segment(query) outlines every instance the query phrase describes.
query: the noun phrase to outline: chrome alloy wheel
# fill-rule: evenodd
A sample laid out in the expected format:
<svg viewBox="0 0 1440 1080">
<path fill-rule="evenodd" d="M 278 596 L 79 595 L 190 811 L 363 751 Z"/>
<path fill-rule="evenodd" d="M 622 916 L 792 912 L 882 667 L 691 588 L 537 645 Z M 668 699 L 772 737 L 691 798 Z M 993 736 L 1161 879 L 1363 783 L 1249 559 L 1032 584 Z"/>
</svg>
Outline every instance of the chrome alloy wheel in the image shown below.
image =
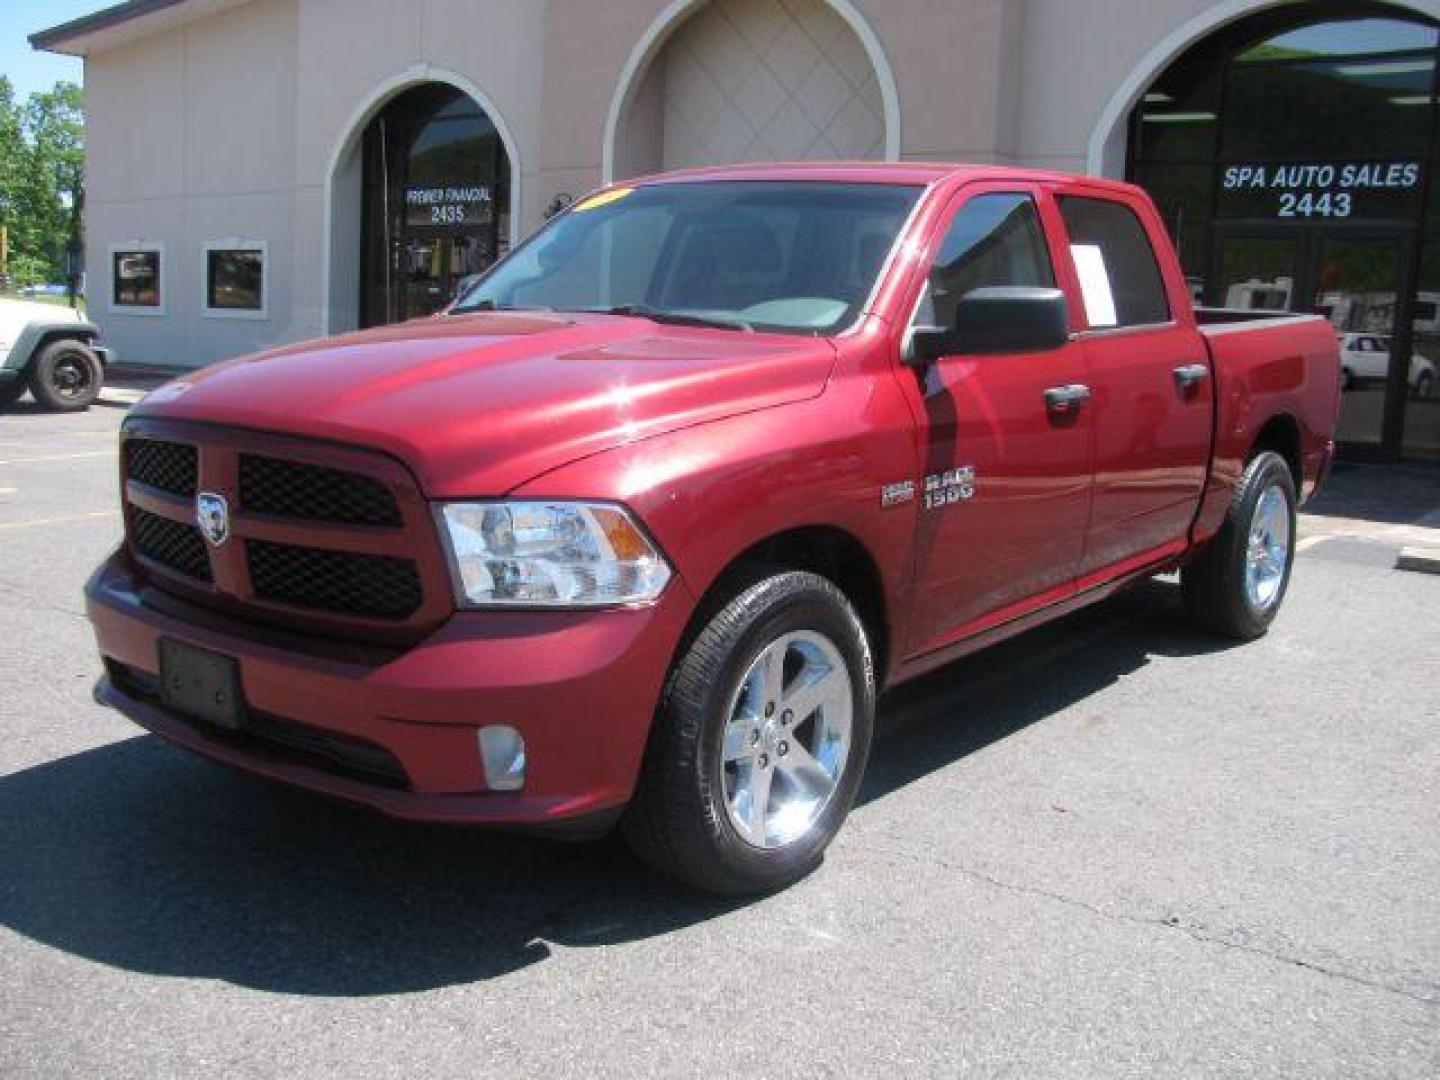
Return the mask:
<svg viewBox="0 0 1440 1080">
<path fill-rule="evenodd" d="M 1282 591 L 1287 571 L 1291 534 L 1291 520 L 1287 500 L 1280 486 L 1272 485 L 1265 490 L 1257 501 L 1249 529 L 1246 570 L 1246 590 L 1250 605 L 1258 612 L 1264 612 L 1277 602 Z"/>
<path fill-rule="evenodd" d="M 849 671 L 837 647 L 826 637 L 812 630 L 784 634 L 764 648 L 747 669 L 731 700 L 724 729 L 721 774 L 727 817 L 744 840 L 757 847 L 773 849 L 795 842 L 813 827 L 828 804 L 845 769 L 850 750 L 854 699 Z"/>
</svg>

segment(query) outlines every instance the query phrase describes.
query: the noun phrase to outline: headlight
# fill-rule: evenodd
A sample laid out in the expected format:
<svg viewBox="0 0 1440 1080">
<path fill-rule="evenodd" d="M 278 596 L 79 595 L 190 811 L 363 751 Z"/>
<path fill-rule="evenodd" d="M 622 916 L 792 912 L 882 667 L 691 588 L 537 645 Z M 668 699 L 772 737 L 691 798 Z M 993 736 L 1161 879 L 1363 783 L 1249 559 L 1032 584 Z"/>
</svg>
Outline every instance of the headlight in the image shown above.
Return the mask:
<svg viewBox="0 0 1440 1080">
<path fill-rule="evenodd" d="M 461 603 L 466 606 L 541 606 L 564 607 L 617 605 L 655 599 L 671 577 L 670 567 L 623 508 L 604 504 L 531 502 L 447 503 L 441 507 Z"/>
</svg>

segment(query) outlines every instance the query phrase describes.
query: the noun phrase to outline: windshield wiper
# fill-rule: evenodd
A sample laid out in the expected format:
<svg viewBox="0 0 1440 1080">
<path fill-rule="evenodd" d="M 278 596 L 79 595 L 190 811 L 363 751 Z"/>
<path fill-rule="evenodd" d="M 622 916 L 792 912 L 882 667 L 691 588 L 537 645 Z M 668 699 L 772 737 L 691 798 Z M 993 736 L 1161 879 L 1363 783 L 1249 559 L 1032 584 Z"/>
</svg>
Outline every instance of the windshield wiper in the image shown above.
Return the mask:
<svg viewBox="0 0 1440 1080">
<path fill-rule="evenodd" d="M 553 312 L 553 308 L 542 306 L 527 306 L 499 304 L 488 298 L 479 301 L 471 305 L 457 306 L 453 310 L 453 314 L 463 314 L 498 311 L 505 312 Z"/>
<path fill-rule="evenodd" d="M 697 326 L 753 332 L 753 325 L 737 318 L 673 312 L 655 308 L 645 304 L 632 303 L 600 308 L 579 309 L 586 312 L 646 318 L 656 322 L 675 325 Z"/>
</svg>

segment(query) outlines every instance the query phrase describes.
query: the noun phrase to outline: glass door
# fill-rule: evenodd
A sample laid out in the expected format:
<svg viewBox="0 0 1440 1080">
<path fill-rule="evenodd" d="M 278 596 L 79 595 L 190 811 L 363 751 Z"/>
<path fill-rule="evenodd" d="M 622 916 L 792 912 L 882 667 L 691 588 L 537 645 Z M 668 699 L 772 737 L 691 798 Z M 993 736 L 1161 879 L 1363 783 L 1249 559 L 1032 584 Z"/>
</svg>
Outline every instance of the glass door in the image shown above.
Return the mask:
<svg viewBox="0 0 1440 1080">
<path fill-rule="evenodd" d="M 363 145 L 361 296 L 361 326 L 371 326 L 427 316 L 446 306 L 466 285 L 505 253 L 500 239 L 509 228 L 509 165 L 498 132 L 478 104 L 449 85 L 425 84 L 408 90 L 393 99 L 367 127 Z"/>
<path fill-rule="evenodd" d="M 1299 272 L 1300 238 L 1298 232 L 1270 230 L 1234 233 L 1216 229 L 1216 251 L 1211 272 L 1207 276 L 1205 301 L 1209 306 L 1238 310 L 1287 312 L 1295 310 Z"/>
<path fill-rule="evenodd" d="M 1396 426 L 1388 419 L 1392 370 L 1395 366 L 1402 277 L 1405 265 L 1405 242 L 1398 236 L 1363 236 L 1329 232 L 1318 235 L 1310 284 L 1310 310 L 1326 316 L 1335 328 L 1341 351 L 1342 397 L 1336 440 L 1349 447 L 1381 447 L 1388 428 Z"/>
</svg>

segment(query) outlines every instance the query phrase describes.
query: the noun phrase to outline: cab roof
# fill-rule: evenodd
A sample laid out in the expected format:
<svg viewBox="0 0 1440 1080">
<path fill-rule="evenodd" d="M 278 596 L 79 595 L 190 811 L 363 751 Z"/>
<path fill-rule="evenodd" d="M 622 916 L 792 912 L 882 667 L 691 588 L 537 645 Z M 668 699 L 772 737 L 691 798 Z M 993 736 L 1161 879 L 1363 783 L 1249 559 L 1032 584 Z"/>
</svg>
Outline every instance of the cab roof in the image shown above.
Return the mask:
<svg viewBox="0 0 1440 1080">
<path fill-rule="evenodd" d="M 1036 183 L 1084 182 L 1098 186 L 1124 188 L 1129 186 L 1116 181 L 1051 171 L 1008 166 L 935 162 L 845 162 L 825 161 L 739 164 L 693 168 L 643 176 L 625 183 L 635 185 L 662 182 L 736 181 L 819 181 L 839 183 L 911 184 L 927 186 L 946 179 L 1018 181 Z"/>
</svg>

